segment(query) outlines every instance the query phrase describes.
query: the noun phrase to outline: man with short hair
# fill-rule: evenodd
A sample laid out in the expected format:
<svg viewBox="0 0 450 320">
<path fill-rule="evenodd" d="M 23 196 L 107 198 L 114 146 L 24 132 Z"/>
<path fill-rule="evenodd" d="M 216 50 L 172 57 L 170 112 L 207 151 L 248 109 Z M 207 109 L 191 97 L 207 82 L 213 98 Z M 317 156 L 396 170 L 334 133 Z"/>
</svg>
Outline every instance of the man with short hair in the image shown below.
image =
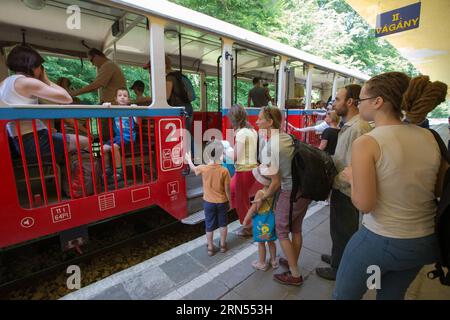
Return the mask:
<svg viewBox="0 0 450 320">
<path fill-rule="evenodd" d="M 351 200 L 351 193 L 350 184 L 345 181 L 342 177 L 342 173 L 345 168 L 350 165 L 351 157 L 351 146 L 354 140 L 372 129 L 369 123 L 360 118 L 358 109 L 359 97 L 361 86 L 354 84 L 350 84 L 338 91 L 335 100 L 333 104 L 333 108 L 342 119 L 344 124 L 339 133 L 337 144 L 333 158 L 338 174 L 335 178 L 331 194 L 330 207 L 330 230 L 332 241 L 332 251 L 331 255 L 321 255 L 321 260 L 331 265 L 327 267 L 316 268 L 317 275 L 328 280 L 335 280 L 337 271 L 346 245 L 352 236 L 359 228 L 359 211 L 353 204 Z"/>
<path fill-rule="evenodd" d="M 120 67 L 115 63 L 107 58 L 102 51 L 93 48 L 88 51 L 88 55 L 90 62 L 98 68 L 97 76 L 92 83 L 80 89 L 70 92 L 71 96 L 76 96 L 100 89 L 100 104 L 107 102 L 111 102 L 115 101 L 117 88 L 121 88 L 126 87 L 126 82 L 125 77 Z"/>
<path fill-rule="evenodd" d="M 135 93 L 136 97 L 136 98 L 133 102 L 133 104 L 135 104 L 139 106 L 146 106 L 150 104 L 152 100 L 151 97 L 148 97 L 144 96 L 145 86 L 144 82 L 140 80 L 136 80 L 129 89 Z"/>
<path fill-rule="evenodd" d="M 264 88 L 261 84 L 261 80 L 258 76 L 253 79 L 253 83 L 254 87 L 249 91 L 248 96 L 248 102 L 247 106 L 250 108 L 251 107 L 251 103 L 253 103 L 253 107 L 259 108 L 263 107 L 268 106 L 269 101 L 272 101 L 272 97 L 271 99 L 268 89 Z"/>
</svg>

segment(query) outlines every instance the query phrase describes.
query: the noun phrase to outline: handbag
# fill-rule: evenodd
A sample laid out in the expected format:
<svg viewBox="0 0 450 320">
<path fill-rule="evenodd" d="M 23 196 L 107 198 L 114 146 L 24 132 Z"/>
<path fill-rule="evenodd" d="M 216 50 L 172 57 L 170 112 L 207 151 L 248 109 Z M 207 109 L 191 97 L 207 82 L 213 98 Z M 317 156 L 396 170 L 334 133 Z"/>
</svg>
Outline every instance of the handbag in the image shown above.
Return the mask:
<svg viewBox="0 0 450 320">
<path fill-rule="evenodd" d="M 275 217 L 274 213 L 273 208 L 275 201 L 272 201 L 272 204 L 270 208 L 267 212 L 257 213 L 253 218 L 253 237 L 256 242 L 266 242 L 273 241 L 277 240 L 275 229 Z"/>
</svg>

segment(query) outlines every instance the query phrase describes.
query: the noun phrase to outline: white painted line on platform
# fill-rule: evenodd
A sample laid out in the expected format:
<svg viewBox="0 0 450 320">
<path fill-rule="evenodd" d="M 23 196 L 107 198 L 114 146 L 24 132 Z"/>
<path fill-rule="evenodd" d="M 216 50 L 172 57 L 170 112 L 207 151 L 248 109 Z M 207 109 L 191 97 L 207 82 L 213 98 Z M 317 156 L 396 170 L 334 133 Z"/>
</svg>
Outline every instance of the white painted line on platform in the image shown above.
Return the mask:
<svg viewBox="0 0 450 320">
<path fill-rule="evenodd" d="M 193 250 L 201 246 L 204 246 L 207 241 L 204 235 L 181 245 L 152 258 L 112 275 L 80 289 L 60 298 L 60 300 L 72 300 L 79 299 L 86 300 L 107 289 L 114 286 L 127 281 L 134 275 L 146 270 L 150 270 L 152 268 L 157 267 L 170 260 Z M 240 228 L 239 219 L 228 225 L 229 234 Z M 221 239 L 218 233 L 214 239 L 215 240 Z"/>
<path fill-rule="evenodd" d="M 158 267 L 162 264 L 174 258 L 191 251 L 207 243 L 204 235 L 194 240 L 190 241 L 143 262 L 122 271 L 67 295 L 61 298 L 61 300 L 84 299 L 88 299 L 115 285 L 125 282 L 130 279 L 133 275 L 152 268 Z M 239 263 L 257 251 L 257 245 L 253 244 L 239 252 L 235 255 L 209 270 L 204 274 L 192 280 L 188 283 L 166 295 L 161 299 L 180 299 L 200 287 L 206 284 L 210 281 Z M 308 209 L 305 220 L 326 206 L 322 203 L 318 203 Z M 228 227 L 228 232 L 231 233 L 241 227 L 239 220 L 232 222 Z M 215 237 L 216 242 L 220 238 L 220 234 Z"/>
<path fill-rule="evenodd" d="M 213 268 L 182 286 L 176 289 L 160 299 L 161 300 L 177 300 L 182 298 L 210 282 L 217 277 L 241 262 L 248 257 L 257 252 L 258 247 L 254 245 L 250 245 L 250 246 L 238 252 L 237 254 L 221 263 Z"/>
</svg>

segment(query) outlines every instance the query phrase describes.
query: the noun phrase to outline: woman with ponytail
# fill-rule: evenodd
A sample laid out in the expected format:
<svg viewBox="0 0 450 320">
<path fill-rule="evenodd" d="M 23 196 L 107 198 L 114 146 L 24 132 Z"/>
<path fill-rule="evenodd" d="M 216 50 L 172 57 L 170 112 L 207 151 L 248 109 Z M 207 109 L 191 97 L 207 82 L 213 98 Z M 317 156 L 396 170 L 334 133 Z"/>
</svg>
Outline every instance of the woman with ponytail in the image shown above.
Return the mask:
<svg viewBox="0 0 450 320">
<path fill-rule="evenodd" d="M 437 142 L 431 132 L 416 125 L 422 122 L 428 113 L 444 100 L 447 93 L 447 85 L 440 82 L 431 82 L 427 76 L 421 76 L 411 80 L 406 74 L 398 72 L 389 72 L 374 77 L 367 81 L 361 91 L 358 103 L 361 116 L 364 120 L 375 122 L 375 129 L 355 140 L 352 146 L 352 166 L 345 169 L 344 175 L 351 185 L 351 194 L 354 205 L 363 212 L 362 227 L 353 236 L 346 247 L 337 274 L 336 288 L 333 295 L 335 299 L 361 299 L 370 284 L 377 289 L 377 299 L 404 299 L 405 292 L 423 266 L 435 262 L 438 257 L 438 244 L 434 232 L 434 220 L 437 208 L 435 200 L 439 195 L 445 170 L 448 165 L 441 156 Z M 411 124 L 400 121 L 404 114 Z"/>
</svg>

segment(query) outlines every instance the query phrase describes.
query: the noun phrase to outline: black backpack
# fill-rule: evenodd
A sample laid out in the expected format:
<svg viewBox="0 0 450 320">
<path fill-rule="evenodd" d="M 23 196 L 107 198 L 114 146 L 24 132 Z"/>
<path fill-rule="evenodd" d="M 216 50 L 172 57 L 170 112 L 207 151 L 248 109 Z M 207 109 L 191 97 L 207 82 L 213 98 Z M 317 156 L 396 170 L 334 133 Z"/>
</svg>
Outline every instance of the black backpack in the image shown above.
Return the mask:
<svg viewBox="0 0 450 320">
<path fill-rule="evenodd" d="M 431 279 L 439 278 L 442 285 L 450 286 L 450 211 L 450 167 L 446 172 L 440 200 L 439 199 L 435 223 L 435 232 L 439 243 L 440 255 L 439 259 L 435 265 L 435 270 L 429 272 L 427 276 Z M 437 132 L 430 130 L 435 137 L 440 149 L 442 157 L 450 164 L 450 155 L 444 143 Z M 447 272 L 442 268 L 447 268 Z"/>
<path fill-rule="evenodd" d="M 179 71 L 174 71 L 169 74 L 170 75 L 174 76 L 178 83 L 173 85 L 174 86 L 171 97 L 168 98 L 172 101 L 173 97 L 177 97 L 179 101 L 183 103 L 183 104 L 187 104 L 193 101 L 192 92 L 191 94 L 190 90 L 192 87 L 192 83 L 190 88 L 185 87 L 188 86 L 187 81 L 190 83 L 189 79 Z M 178 90 L 174 90 L 176 85 Z"/>
<path fill-rule="evenodd" d="M 297 194 L 300 190 L 301 197 L 317 201 L 322 201 L 327 199 L 331 190 L 335 176 L 338 174 L 331 156 L 328 153 L 303 142 L 295 138 L 292 134 L 294 148 L 294 154 L 291 165 L 292 181 L 292 190 L 290 200 L 290 204 L 289 225 L 292 226 L 292 215 L 293 203 L 298 200 Z"/>
<path fill-rule="evenodd" d="M 291 135 L 295 149 L 291 165 L 293 186 L 291 199 L 295 196 L 299 190 L 301 193 L 301 197 L 317 201 L 322 201 L 327 199 L 329 195 L 334 179 L 337 173 L 334 163 L 331 157 L 328 153 L 301 141 L 295 138 L 295 136 Z"/>
</svg>

